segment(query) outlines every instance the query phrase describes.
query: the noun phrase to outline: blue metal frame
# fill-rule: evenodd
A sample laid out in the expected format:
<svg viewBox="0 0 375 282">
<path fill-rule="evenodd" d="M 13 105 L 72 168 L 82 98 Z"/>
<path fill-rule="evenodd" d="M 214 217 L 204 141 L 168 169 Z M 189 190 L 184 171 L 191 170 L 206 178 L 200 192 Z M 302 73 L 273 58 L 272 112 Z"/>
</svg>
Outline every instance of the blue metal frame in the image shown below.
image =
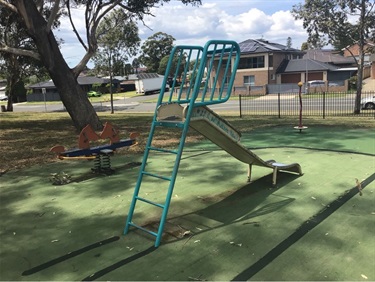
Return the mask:
<svg viewBox="0 0 375 282">
<path fill-rule="evenodd" d="M 227 40 L 211 40 L 206 43 L 204 47 L 198 46 L 190 46 L 182 45 L 174 47 L 170 55 L 163 83 L 156 107 L 139 174 L 130 206 L 125 228 L 124 234 L 128 233 L 131 226 L 144 231 L 156 237 L 155 244 L 155 248 L 160 245 L 165 224 L 184 146 L 189 127 L 190 120 L 193 108 L 198 106 L 222 103 L 226 102 L 230 97 L 236 73 L 240 58 L 240 50 L 239 46 L 236 42 Z M 157 233 L 149 230 L 136 224 L 132 221 L 136 204 L 138 200 L 148 203 L 163 209 Z M 158 204 L 143 198 L 139 197 L 139 193 L 144 175 L 146 175 L 170 181 L 164 205 Z M 170 177 L 161 176 L 145 171 L 146 164 L 149 157 L 150 150 L 168 153 L 172 153 L 176 155 L 174 166 Z M 165 126 L 182 128 L 181 136 L 178 148 L 175 150 L 167 150 L 151 146 L 155 130 L 157 126 Z M 184 122 L 166 123 L 157 120 L 158 107 L 166 103 L 175 103 L 189 105 L 187 113 Z M 173 81 L 169 91 L 169 97 L 165 97 L 167 84 L 174 66 Z M 186 89 L 183 87 L 189 79 L 189 73 L 191 74 L 189 85 Z M 228 76 L 230 77 L 227 87 L 225 87 L 225 81 Z M 177 81 L 180 80 L 182 87 L 177 88 Z M 205 73 L 207 72 L 206 81 L 202 81 Z M 179 70 L 183 70 L 180 78 Z M 218 96 L 214 96 L 218 88 Z M 215 77 L 211 78 L 212 73 L 215 73 Z M 189 71 L 190 64 L 192 64 L 191 70 Z M 220 86 L 218 84 L 221 79 Z"/>
<path fill-rule="evenodd" d="M 98 154 L 103 150 L 107 149 L 114 150 L 118 148 L 126 147 L 134 145 L 137 141 L 134 139 L 123 139 L 118 142 L 111 144 L 102 145 L 88 148 L 86 149 L 73 149 L 69 150 L 59 153 L 59 156 L 66 157 L 89 156 L 94 155 L 94 154 Z"/>
</svg>

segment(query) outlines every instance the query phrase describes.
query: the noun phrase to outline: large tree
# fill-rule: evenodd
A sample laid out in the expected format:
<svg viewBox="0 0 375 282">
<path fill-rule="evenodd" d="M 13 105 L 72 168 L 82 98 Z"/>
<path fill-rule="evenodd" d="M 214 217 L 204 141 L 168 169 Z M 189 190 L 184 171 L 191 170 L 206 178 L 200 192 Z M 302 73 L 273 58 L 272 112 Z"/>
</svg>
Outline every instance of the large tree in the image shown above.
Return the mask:
<svg viewBox="0 0 375 282">
<path fill-rule="evenodd" d="M 92 58 L 98 48 L 98 44 L 96 36 L 98 26 L 107 13 L 117 7 L 127 11 L 139 19 L 143 20 L 144 15 L 151 14 L 151 8 L 157 5 L 169 2 L 171 0 L 77 0 L 73 2 L 69 0 L 0 0 L 0 5 L 21 18 L 25 29 L 37 48 L 27 50 L 8 45 L 4 42 L 0 42 L 0 52 L 4 52 L 26 56 L 30 56 L 42 62 L 58 90 L 62 101 L 64 105 L 71 117 L 75 126 L 79 130 L 88 124 L 97 129 L 102 128 L 102 124 L 98 117 L 85 92 L 82 90 L 77 81 L 77 77 L 86 66 L 87 62 Z M 57 15 L 62 14 L 62 11 L 66 11 L 72 25 L 73 32 L 86 51 L 85 54 L 75 67 L 70 68 L 64 58 L 59 48 L 58 42 L 53 33 L 53 25 Z M 71 8 L 77 5 L 84 8 L 84 19 L 86 27 L 85 33 L 82 36 L 74 24 L 74 20 L 71 14 Z M 196 5 L 202 4 L 200 0 L 180 0 L 182 3 Z M 50 13 L 44 13 L 44 6 L 51 6 Z"/>
<path fill-rule="evenodd" d="M 99 48 L 98 51 L 94 57 L 95 67 L 101 70 L 101 73 L 110 73 L 116 75 L 124 75 L 126 63 L 129 59 L 129 57 L 134 57 L 137 53 L 137 49 L 140 45 L 141 38 L 140 40 L 138 33 L 138 28 L 136 24 L 128 14 L 124 10 L 116 9 L 107 16 L 100 24 L 98 28 L 97 35 Z"/>
<path fill-rule="evenodd" d="M 7 111 L 13 111 L 13 101 L 18 101 L 20 97 L 18 91 L 16 91 L 20 88 L 15 86 L 23 84 L 26 79 L 35 73 L 40 77 L 45 77 L 46 71 L 37 59 L 27 56 L 22 56 L 16 53 L 0 52 L 0 76 L 6 79 L 7 82 L 6 93 L 8 97 Z M 0 34 L 0 42 L 4 42 L 8 46 L 12 46 L 19 49 L 29 50 L 35 48 L 35 45 L 27 33 L 20 18 L 14 13 L 2 6 L 0 6 L 0 26 L 2 31 Z M 55 22 L 55 26 L 58 26 L 58 16 Z M 45 12 L 46 13 L 50 12 L 47 8 Z"/>
<path fill-rule="evenodd" d="M 142 53 L 139 59 L 142 64 L 147 67 L 147 72 L 158 72 L 160 63 L 163 58 L 171 53 L 171 52 L 175 38 L 165 33 L 161 32 L 158 32 L 148 38 L 143 44 L 141 48 L 142 49 Z"/>
<path fill-rule="evenodd" d="M 359 115 L 360 111 L 360 104 L 362 88 L 365 48 L 366 39 L 373 39 L 375 26 L 375 2 L 372 0 L 305 0 L 303 4 L 298 4 L 293 7 L 292 12 L 296 19 L 302 19 L 304 28 L 306 29 L 309 35 L 308 42 L 314 45 L 318 42 L 323 42 L 322 38 L 326 38 L 326 43 L 331 44 L 337 48 L 347 48 L 349 45 L 358 44 L 359 48 L 359 58 L 357 61 L 358 68 L 357 81 L 357 90 L 355 102 L 354 113 Z"/>
<path fill-rule="evenodd" d="M 177 77 L 180 77 L 184 71 L 187 58 L 186 59 L 186 54 L 183 54 L 183 56 L 181 59 L 180 64 L 179 62 L 179 58 L 180 54 L 181 53 L 177 52 L 174 57 L 172 61 L 172 64 L 168 74 L 166 74 L 170 77 L 174 77 L 176 72 L 177 71 Z M 159 75 L 160 74 L 165 74 L 166 72 L 167 66 L 169 61 L 170 55 L 167 55 L 161 59 L 158 70 Z M 187 68 L 188 72 L 191 68 L 192 69 L 193 64 Z M 179 68 L 180 69 L 177 70 L 177 66 L 179 64 Z"/>
</svg>

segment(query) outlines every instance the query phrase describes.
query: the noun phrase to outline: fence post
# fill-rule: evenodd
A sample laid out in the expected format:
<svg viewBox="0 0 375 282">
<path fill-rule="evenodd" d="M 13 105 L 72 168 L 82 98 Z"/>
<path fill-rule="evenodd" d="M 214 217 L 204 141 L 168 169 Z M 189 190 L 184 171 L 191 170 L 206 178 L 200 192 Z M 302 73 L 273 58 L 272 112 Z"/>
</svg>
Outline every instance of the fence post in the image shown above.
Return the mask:
<svg viewBox="0 0 375 282">
<path fill-rule="evenodd" d="M 240 118 L 242 118 L 242 107 L 241 98 L 241 94 L 239 94 L 239 106 Z"/>
<path fill-rule="evenodd" d="M 281 116 L 281 109 L 279 108 L 281 108 L 280 93 L 279 91 L 278 96 L 278 117 L 280 120 Z"/>
<path fill-rule="evenodd" d="M 325 97 L 326 99 L 325 95 L 326 93 L 324 90 L 323 92 L 323 119 L 325 119 L 325 106 L 326 108 L 325 104 L 326 100 Z"/>
</svg>

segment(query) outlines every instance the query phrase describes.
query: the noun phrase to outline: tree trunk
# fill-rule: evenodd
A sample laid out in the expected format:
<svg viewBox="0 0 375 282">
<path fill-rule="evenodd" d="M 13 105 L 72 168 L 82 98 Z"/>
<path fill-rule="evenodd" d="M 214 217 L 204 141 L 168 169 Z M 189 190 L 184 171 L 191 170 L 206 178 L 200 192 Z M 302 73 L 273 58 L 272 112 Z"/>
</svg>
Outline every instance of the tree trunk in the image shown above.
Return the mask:
<svg viewBox="0 0 375 282">
<path fill-rule="evenodd" d="M 11 76 L 7 78 L 8 92 L 8 97 L 7 106 L 6 110 L 10 112 L 13 112 L 13 99 L 14 89 L 15 81 L 14 76 Z"/>
<path fill-rule="evenodd" d="M 75 127 L 79 131 L 89 124 L 96 130 L 100 130 L 103 126 L 97 114 L 89 100 L 86 93 L 82 89 L 78 83 L 76 76 L 66 63 L 61 53 L 54 35 L 51 30 L 47 30 L 47 23 L 38 11 L 33 1 L 27 0 L 16 0 L 15 4 L 26 25 L 28 31 L 36 45 L 42 61 L 55 85 L 59 93 L 61 99 L 73 122 Z"/>
<path fill-rule="evenodd" d="M 363 0 L 361 1 L 360 28 L 360 36 L 358 44 L 359 44 L 359 61 L 357 77 L 357 89 L 356 93 L 355 102 L 354 114 L 360 114 L 361 109 L 360 106 L 362 90 L 363 75 L 364 63 L 364 47 L 365 43 L 364 32 L 364 26 L 366 18 L 366 2 L 367 1 Z"/>
<path fill-rule="evenodd" d="M 20 73 L 19 64 L 17 56 L 13 55 L 11 55 L 6 66 L 8 69 L 7 83 L 8 87 L 7 91 L 8 93 L 7 109 L 6 110 L 10 112 L 13 112 L 13 101 L 15 96 L 16 98 L 15 87 L 16 83 L 20 80 Z"/>
<path fill-rule="evenodd" d="M 360 114 L 361 106 L 360 107 L 361 101 L 362 88 L 363 76 L 363 71 L 364 67 L 363 63 L 364 57 L 363 50 L 362 52 L 360 48 L 360 54 L 358 71 L 357 76 L 357 87 L 355 99 L 355 103 L 354 114 Z"/>
</svg>

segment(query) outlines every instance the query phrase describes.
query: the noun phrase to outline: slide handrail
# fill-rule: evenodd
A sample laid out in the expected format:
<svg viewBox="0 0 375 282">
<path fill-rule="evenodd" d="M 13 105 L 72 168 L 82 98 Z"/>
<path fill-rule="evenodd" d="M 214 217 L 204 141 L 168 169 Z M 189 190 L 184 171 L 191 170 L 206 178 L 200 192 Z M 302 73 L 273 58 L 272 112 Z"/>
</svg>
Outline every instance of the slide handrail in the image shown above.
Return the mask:
<svg viewBox="0 0 375 282">
<path fill-rule="evenodd" d="M 240 58 L 240 50 L 239 46 L 235 41 L 227 40 L 211 40 L 206 43 L 204 47 L 198 46 L 194 46 L 180 45 L 173 48 L 169 58 L 162 87 L 158 101 L 158 106 L 164 103 L 168 103 L 189 104 L 191 107 L 221 103 L 225 102 L 230 98 Z"/>
</svg>

